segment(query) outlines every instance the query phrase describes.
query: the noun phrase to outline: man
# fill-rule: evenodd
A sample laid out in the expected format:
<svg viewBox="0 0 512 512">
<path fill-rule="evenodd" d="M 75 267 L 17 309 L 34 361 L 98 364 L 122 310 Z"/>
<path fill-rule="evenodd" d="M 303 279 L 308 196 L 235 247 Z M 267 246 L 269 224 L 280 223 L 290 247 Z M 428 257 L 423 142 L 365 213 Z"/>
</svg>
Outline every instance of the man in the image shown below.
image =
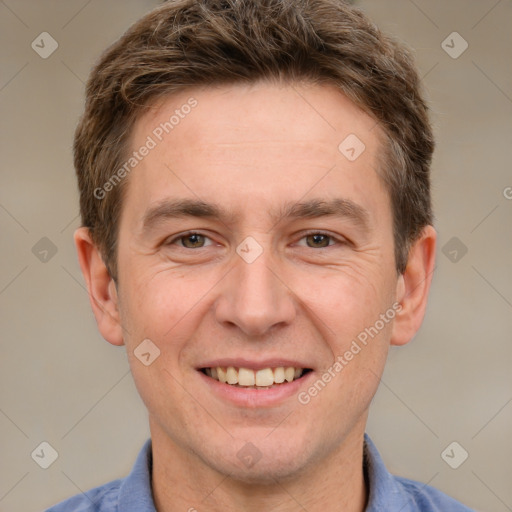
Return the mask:
<svg viewBox="0 0 512 512">
<path fill-rule="evenodd" d="M 135 382 L 148 411 L 151 435 L 129 476 L 58 504 L 51 511 L 175 512 L 180 511 L 461 511 L 470 510 L 429 486 L 390 475 L 365 431 L 369 405 L 377 389 L 390 344 L 403 345 L 412 339 L 423 319 L 434 264 L 436 236 L 432 223 L 429 182 L 433 138 L 416 71 L 406 49 L 381 34 L 361 13 L 338 0 L 295 2 L 284 0 L 182 0 L 167 2 L 141 19 L 104 54 L 89 78 L 85 111 L 77 129 L 74 148 L 83 226 L 74 233 L 77 251 L 100 332 L 113 345 L 125 345 Z"/>
</svg>

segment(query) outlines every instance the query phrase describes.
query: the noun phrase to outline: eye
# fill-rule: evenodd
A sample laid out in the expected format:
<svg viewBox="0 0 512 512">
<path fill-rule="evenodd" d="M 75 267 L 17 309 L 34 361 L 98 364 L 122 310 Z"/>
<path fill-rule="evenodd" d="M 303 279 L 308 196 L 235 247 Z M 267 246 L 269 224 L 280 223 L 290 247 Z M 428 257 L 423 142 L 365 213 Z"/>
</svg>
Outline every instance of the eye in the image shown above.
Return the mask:
<svg viewBox="0 0 512 512">
<path fill-rule="evenodd" d="M 299 241 L 297 245 L 305 246 L 309 248 L 315 248 L 319 249 L 329 247 L 338 244 L 344 244 L 343 240 L 338 239 L 329 234 L 321 232 L 311 232 L 305 234 Z M 183 248 L 190 249 L 200 249 L 212 245 L 213 241 L 205 235 L 195 232 L 190 232 L 178 236 L 169 241 L 167 245 L 177 245 Z"/>
<path fill-rule="evenodd" d="M 182 247 L 190 249 L 198 248 L 202 248 L 212 244 L 212 241 L 207 237 L 199 233 L 190 232 L 179 236 L 170 241 L 169 245 L 177 244 Z"/>
<path fill-rule="evenodd" d="M 319 232 L 312 232 L 308 233 L 301 238 L 298 245 L 306 246 L 310 248 L 325 248 L 329 246 L 335 245 L 335 243 L 344 243 L 340 240 L 336 239 L 331 235 L 325 233 Z M 305 243 L 301 243 L 304 239 Z"/>
</svg>

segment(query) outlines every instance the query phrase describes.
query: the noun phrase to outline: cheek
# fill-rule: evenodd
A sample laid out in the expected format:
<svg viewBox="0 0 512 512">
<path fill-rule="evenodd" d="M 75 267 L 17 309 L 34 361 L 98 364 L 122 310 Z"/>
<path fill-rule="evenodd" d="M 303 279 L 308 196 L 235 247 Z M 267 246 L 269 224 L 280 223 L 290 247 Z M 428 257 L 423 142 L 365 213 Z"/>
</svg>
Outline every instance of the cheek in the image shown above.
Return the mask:
<svg viewBox="0 0 512 512">
<path fill-rule="evenodd" d="M 386 360 L 394 315 L 391 277 L 387 283 L 382 272 L 358 272 L 352 267 L 332 274 L 321 279 L 304 275 L 299 293 L 310 312 L 309 317 L 323 337 L 330 353 L 330 358 L 324 362 L 326 366 L 319 371 L 319 379 L 324 375 L 333 382 L 329 384 L 331 392 L 325 393 L 322 399 L 326 401 L 325 408 L 336 414 L 340 414 L 340 409 L 363 411 L 369 404 L 377 388 Z"/>
<path fill-rule="evenodd" d="M 323 275 L 314 275 L 308 272 L 304 272 L 297 277 L 294 289 L 298 298 L 306 307 L 314 315 L 309 314 L 310 318 L 318 320 L 318 324 L 326 338 L 341 349 L 365 328 L 375 323 L 381 313 L 385 312 L 391 306 L 392 296 L 390 283 L 386 283 L 382 272 L 361 269 L 351 265 L 351 267 L 341 268 Z"/>
<path fill-rule="evenodd" d="M 123 291 L 120 303 L 121 307 L 121 317 L 126 334 L 126 345 L 129 361 L 136 386 L 149 411 L 153 412 L 161 410 L 166 396 L 173 395 L 173 404 L 183 403 L 187 396 L 181 385 L 187 377 L 182 368 L 183 358 L 187 349 L 187 344 L 197 328 L 200 316 L 204 314 L 204 298 L 213 285 L 204 276 L 192 271 L 167 270 L 154 272 L 147 268 L 143 270 L 133 268 L 125 271 L 125 281 L 128 285 Z M 158 355 L 148 366 L 136 357 L 139 345 L 146 339 L 150 340 L 158 349 L 148 348 L 151 353 L 154 349 Z M 163 408 L 177 415 L 180 407 L 167 405 Z"/>
<path fill-rule="evenodd" d="M 326 436 L 337 436 L 339 425 L 356 421 L 363 417 L 378 387 L 388 352 L 392 323 L 395 311 L 392 307 L 392 295 L 383 289 L 384 283 L 369 278 L 358 273 L 353 273 L 346 271 L 322 280 L 312 280 L 308 283 L 305 277 L 301 295 L 310 312 L 309 317 L 321 334 L 331 356 L 325 360 L 325 367 L 318 369 L 318 380 L 302 395 L 302 400 L 310 400 L 315 414 L 325 416 Z M 385 321 L 380 318 L 388 312 Z"/>
<path fill-rule="evenodd" d="M 216 273 L 193 270 L 166 269 L 161 271 L 138 273 L 134 271 L 125 294 L 126 298 L 123 302 L 124 310 L 123 320 L 125 320 L 129 330 L 145 337 L 153 337 L 156 342 L 165 342 L 170 338 L 174 338 L 177 332 L 181 333 L 183 329 L 198 312 L 218 280 Z"/>
</svg>

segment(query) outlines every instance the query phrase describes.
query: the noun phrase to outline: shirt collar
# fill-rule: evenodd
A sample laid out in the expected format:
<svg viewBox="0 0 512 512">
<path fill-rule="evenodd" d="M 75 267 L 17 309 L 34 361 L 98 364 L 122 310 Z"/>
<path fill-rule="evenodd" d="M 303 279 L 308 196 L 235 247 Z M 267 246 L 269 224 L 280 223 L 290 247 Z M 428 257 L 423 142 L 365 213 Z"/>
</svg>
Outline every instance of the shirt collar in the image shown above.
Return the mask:
<svg viewBox="0 0 512 512">
<path fill-rule="evenodd" d="M 365 512 L 380 512 L 383 510 L 398 510 L 402 512 L 409 512 L 415 510 L 410 496 L 404 490 L 397 479 L 393 475 L 388 472 L 380 455 L 375 446 L 367 434 L 364 435 L 364 467 L 367 477 L 369 489 L 368 503 Z"/>
<path fill-rule="evenodd" d="M 369 488 L 369 497 L 366 512 L 380 512 L 384 510 L 401 510 L 401 512 L 410 512 L 411 508 L 410 498 L 397 481 L 387 470 L 375 446 L 367 434 L 364 435 L 364 466 Z M 151 438 L 144 445 L 138 456 L 132 471 L 127 478 L 123 480 L 119 494 L 118 510 L 125 512 L 156 512 L 151 490 L 152 454 Z"/>
<path fill-rule="evenodd" d="M 118 511 L 123 512 L 156 512 L 152 494 L 151 478 L 152 470 L 152 448 L 151 439 L 148 439 L 139 454 L 132 470 L 128 477 L 124 479 L 119 492 Z"/>
</svg>

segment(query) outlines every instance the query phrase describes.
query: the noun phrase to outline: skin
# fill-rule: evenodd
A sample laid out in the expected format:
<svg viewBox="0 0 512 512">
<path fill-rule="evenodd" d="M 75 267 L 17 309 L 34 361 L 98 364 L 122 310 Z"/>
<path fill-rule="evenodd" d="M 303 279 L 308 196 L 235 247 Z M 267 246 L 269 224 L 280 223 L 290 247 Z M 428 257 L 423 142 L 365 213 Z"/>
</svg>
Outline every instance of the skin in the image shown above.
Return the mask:
<svg viewBox="0 0 512 512">
<path fill-rule="evenodd" d="M 271 84 L 263 83 L 191 90 L 165 98 L 142 115 L 135 124 L 131 142 L 133 149 L 139 148 L 156 127 L 193 96 L 199 104 L 130 173 L 120 224 L 118 252 L 118 286 L 111 278 L 85 227 L 75 231 L 75 242 L 99 329 L 106 340 L 115 345 L 125 344 L 137 388 L 148 409 L 153 448 L 153 495 L 159 512 L 195 509 L 217 511 L 287 511 L 364 510 L 368 495 L 362 471 L 363 436 L 370 402 L 376 391 L 390 344 L 403 345 L 414 336 L 423 319 L 434 263 L 436 232 L 429 225 L 412 247 L 404 275 L 396 274 L 390 198 L 378 173 L 377 156 L 381 150 L 382 133 L 374 121 L 332 86 Z M 319 378 L 350 346 L 359 333 L 376 322 L 395 302 L 401 305 L 399 313 L 305 406 L 298 402 L 296 394 L 271 407 L 237 406 L 211 391 L 196 368 L 202 362 L 224 357 L 243 357 L 252 361 L 279 356 L 305 362 L 314 370 L 308 386 Z M 351 218 L 332 216 L 275 219 L 271 215 L 286 203 L 336 198 L 353 201 L 367 212 L 367 230 Z M 142 219 L 150 207 L 170 198 L 193 199 L 216 203 L 232 214 L 229 218 L 168 218 L 147 229 Z M 355 161 L 349 161 L 337 148 L 348 134 L 355 134 L 367 147 Z M 249 235 L 262 247 L 263 253 L 250 265 L 237 254 L 236 247 Z M 159 348 L 160 356 L 147 367 L 134 356 L 134 350 L 147 337 Z M 256 446 L 262 456 L 251 468 L 244 467 L 236 453 L 249 441 Z M 192 229 L 208 238 L 191 239 L 203 247 L 190 247 L 190 240 L 177 237 Z M 306 236 L 310 230 L 326 232 L 331 238 Z"/>
</svg>

